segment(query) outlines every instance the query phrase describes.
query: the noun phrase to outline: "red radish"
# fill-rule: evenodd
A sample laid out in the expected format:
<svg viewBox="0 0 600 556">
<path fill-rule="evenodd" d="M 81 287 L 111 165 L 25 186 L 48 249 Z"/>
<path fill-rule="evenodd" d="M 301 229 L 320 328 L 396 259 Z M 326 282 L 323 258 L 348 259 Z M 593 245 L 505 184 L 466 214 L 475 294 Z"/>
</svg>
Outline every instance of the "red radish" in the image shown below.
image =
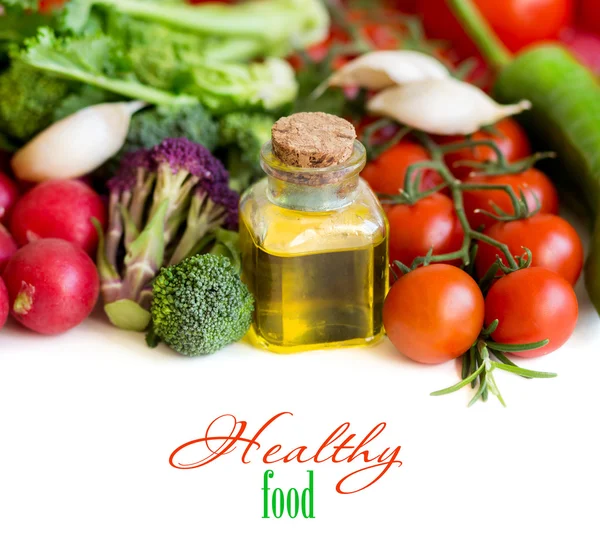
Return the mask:
<svg viewBox="0 0 600 556">
<path fill-rule="evenodd" d="M 26 327 L 42 334 L 60 334 L 78 325 L 90 314 L 96 303 L 99 292 L 99 277 L 94 263 L 82 249 L 62 239 L 40 239 L 19 249 L 9 262 L 4 272 L 3 276 L 9 295 L 11 313 L 17 321 Z"/>
<path fill-rule="evenodd" d="M 101 198 L 92 188 L 79 180 L 54 180 L 41 183 L 25 194 L 16 204 L 12 212 L 10 227 L 13 236 L 20 246 L 41 238 L 58 238 L 66 240 L 82 248 L 90 255 L 94 255 L 98 240 L 97 233 L 91 222 L 93 216 L 104 226 L 106 218 L 106 211 Z"/>
<path fill-rule="evenodd" d="M 17 250 L 17 245 L 12 237 L 6 228 L 0 224 L 0 276 L 2 275 L 3 271 L 9 260 L 14 254 Z"/>
<path fill-rule="evenodd" d="M 8 293 L 4 282 L 0 276 L 0 330 L 6 322 L 8 316 L 9 310 L 9 302 Z"/>
<path fill-rule="evenodd" d="M 4 173 L 0 172 L 0 223 L 8 223 L 9 214 L 19 195 L 18 190 L 13 181 Z"/>
</svg>

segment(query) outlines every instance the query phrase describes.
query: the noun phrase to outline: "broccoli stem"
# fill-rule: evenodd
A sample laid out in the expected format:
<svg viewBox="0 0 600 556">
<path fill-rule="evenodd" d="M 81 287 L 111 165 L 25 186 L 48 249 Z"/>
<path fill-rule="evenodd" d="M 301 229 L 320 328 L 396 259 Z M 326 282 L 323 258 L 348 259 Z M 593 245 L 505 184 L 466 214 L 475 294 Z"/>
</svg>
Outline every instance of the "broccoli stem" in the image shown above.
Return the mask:
<svg viewBox="0 0 600 556">
<path fill-rule="evenodd" d="M 206 192 L 198 191 L 193 197 L 189 209 L 185 231 L 170 259 L 169 265 L 177 264 L 189 256 L 194 255 L 197 246 L 207 234 L 220 226 L 225 222 L 226 216 L 226 212 L 225 208 L 214 203 L 210 198 Z"/>
<path fill-rule="evenodd" d="M 164 237 L 164 225 L 168 203 L 166 199 L 144 229 L 130 246 L 125 257 L 125 270 L 121 298 L 133 300 L 144 309 L 148 309 L 149 305 L 143 295 L 143 291 L 149 284 L 164 261 L 165 242 Z M 143 301 L 147 305 L 142 305 Z"/>
<path fill-rule="evenodd" d="M 123 226 L 120 206 L 127 206 L 128 202 L 127 196 L 130 192 L 125 192 L 121 195 L 117 192 L 111 191 L 109 198 L 109 207 L 108 211 L 109 217 L 109 226 L 106 235 L 106 258 L 108 262 L 113 268 L 117 269 L 117 257 L 118 249 L 123 233 Z"/>
<path fill-rule="evenodd" d="M 142 168 L 138 168 L 136 183 L 133 189 L 131 202 L 129 209 L 129 213 L 132 223 L 139 231 L 143 224 L 143 220 L 146 202 L 151 192 L 155 177 L 153 173 L 148 172 Z"/>
</svg>

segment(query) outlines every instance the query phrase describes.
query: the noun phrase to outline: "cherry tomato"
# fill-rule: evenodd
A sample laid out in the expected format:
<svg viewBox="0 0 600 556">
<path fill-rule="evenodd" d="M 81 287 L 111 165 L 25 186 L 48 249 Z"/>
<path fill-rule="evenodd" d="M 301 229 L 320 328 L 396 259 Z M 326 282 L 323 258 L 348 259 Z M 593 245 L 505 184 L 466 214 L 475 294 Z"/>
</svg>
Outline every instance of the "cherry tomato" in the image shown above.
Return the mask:
<svg viewBox="0 0 600 556">
<path fill-rule="evenodd" d="M 380 193 L 394 195 L 404 188 L 404 180 L 408 167 L 415 163 L 430 160 L 430 156 L 425 148 L 420 145 L 407 140 L 402 140 L 395 145 L 386 150 L 376 159 L 368 163 L 362 173 L 362 177 L 366 180 L 375 192 Z M 426 170 L 421 173 L 420 191 L 431 189 L 440 183 L 441 177 L 434 170 Z"/>
<path fill-rule="evenodd" d="M 460 249 L 464 237 L 464 233 L 457 216 L 451 199 L 440 193 L 435 193 L 411 205 L 403 204 L 393 205 L 387 212 L 390 228 L 389 243 L 390 261 L 398 260 L 409 267 L 416 257 L 425 256 L 432 247 L 435 255 L 450 253 Z"/>
<path fill-rule="evenodd" d="M 395 347 L 404 355 L 418 362 L 430 364 L 442 363 L 458 357 L 468 350 L 476 340 L 481 330 L 484 317 L 484 298 L 477 284 L 465 271 L 443 263 L 418 268 L 400 277 L 391 288 L 385 301 L 383 313 L 383 319 L 388 337 Z"/>
<path fill-rule="evenodd" d="M 530 43 L 556 38 L 559 32 L 571 19 L 573 8 L 571 0 L 473 0 L 498 36 L 511 51 L 516 52 Z M 426 32 L 430 37 L 450 40 L 465 56 L 474 53 L 477 49 L 454 16 L 447 4 L 447 0 L 417 0 L 417 10 L 422 17 Z"/>
<path fill-rule="evenodd" d="M 532 253 L 532 267 L 539 267 L 554 271 L 574 286 L 582 270 L 584 254 L 582 243 L 575 229 L 565 220 L 558 216 L 550 214 L 539 214 L 527 219 L 507 222 L 499 222 L 490 227 L 485 233 L 490 237 L 507 245 L 511 253 L 515 256 L 520 256 L 524 254 L 523 247 L 527 247 Z M 478 276 L 482 277 L 494 262 L 498 254 L 506 265 L 506 259 L 500 250 L 484 242 L 480 242 L 476 259 L 476 269 Z"/>
<path fill-rule="evenodd" d="M 599 35 L 600 35 L 600 3 L 596 0 L 578 0 L 577 5 L 577 12 L 576 16 L 577 22 L 577 26 Z"/>
<path fill-rule="evenodd" d="M 498 318 L 499 324 L 492 337 L 495 342 L 510 344 L 521 344 L 549 340 L 547 345 L 538 349 L 515 353 L 522 357 L 535 357 L 551 353 L 564 344 L 574 331 L 578 315 L 578 305 L 576 296 L 570 284 L 556 273 L 544 268 L 527 268 L 508 274 L 496 282 L 489 291 L 485 303 L 485 319 L 486 327 Z"/>
<path fill-rule="evenodd" d="M 531 155 L 531 148 L 529 140 L 523 128 L 512 118 L 506 118 L 495 125 L 496 133 L 489 133 L 485 131 L 479 131 L 473 134 L 472 140 L 483 141 L 493 141 L 508 161 L 513 162 Z M 469 161 L 480 162 L 495 161 L 497 157 L 495 153 L 491 148 L 484 146 L 461 149 L 460 150 L 448 153 L 445 157 L 445 161 L 456 177 L 464 180 L 473 171 L 472 167 L 456 165 L 459 161 Z M 464 141 L 464 137 L 454 137 L 439 138 L 440 143 L 445 144 Z"/>
<path fill-rule="evenodd" d="M 496 176 L 476 176 L 466 179 L 464 183 L 473 183 L 492 186 L 507 185 L 520 197 L 521 191 L 524 195 L 529 209 L 535 210 L 539 201 L 541 214 L 557 214 L 559 206 L 558 194 L 554 186 L 547 176 L 535 168 L 531 168 L 522 173 Z M 494 213 L 493 204 L 508 214 L 514 214 L 513 206 L 509 195 L 505 191 L 485 188 L 474 190 L 465 190 L 463 194 L 465 213 L 470 224 L 475 230 L 481 226 L 487 228 L 497 221 L 487 215 L 475 212 L 475 210 L 484 210 Z"/>
</svg>

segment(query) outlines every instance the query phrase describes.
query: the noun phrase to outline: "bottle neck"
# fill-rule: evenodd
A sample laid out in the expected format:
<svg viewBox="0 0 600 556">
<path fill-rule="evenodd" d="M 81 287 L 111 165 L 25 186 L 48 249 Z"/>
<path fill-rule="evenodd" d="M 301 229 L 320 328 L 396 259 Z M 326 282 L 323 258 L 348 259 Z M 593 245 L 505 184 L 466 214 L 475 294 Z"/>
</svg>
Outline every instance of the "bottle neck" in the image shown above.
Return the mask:
<svg viewBox="0 0 600 556">
<path fill-rule="evenodd" d="M 270 141 L 263 148 L 261 154 L 261 166 L 268 176 L 267 195 L 270 201 L 279 206 L 292 210 L 312 212 L 324 212 L 337 210 L 352 203 L 358 194 L 359 174 L 366 162 L 366 156 L 364 147 L 360 142 L 355 141 L 354 149 L 350 158 L 342 164 L 324 168 L 301 168 L 288 166 L 281 162 L 273 153 Z"/>
</svg>

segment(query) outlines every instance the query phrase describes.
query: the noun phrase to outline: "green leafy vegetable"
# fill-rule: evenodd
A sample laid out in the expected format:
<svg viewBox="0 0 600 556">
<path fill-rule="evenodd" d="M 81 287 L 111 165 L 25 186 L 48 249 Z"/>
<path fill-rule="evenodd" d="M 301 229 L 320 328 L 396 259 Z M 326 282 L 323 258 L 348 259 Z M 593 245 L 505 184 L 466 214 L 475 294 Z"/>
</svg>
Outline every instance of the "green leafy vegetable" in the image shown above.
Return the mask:
<svg viewBox="0 0 600 556">
<path fill-rule="evenodd" d="M 162 2 L 143 0 L 72 0 L 67 3 L 62 15 L 63 29 L 78 33 L 84 29 L 93 7 L 103 9 L 110 8 L 117 13 L 191 32 L 198 35 L 240 39 L 245 38 L 256 42 L 261 48 L 256 54 L 267 56 L 286 56 L 295 48 L 301 48 L 324 40 L 328 34 L 329 24 L 328 12 L 320 0 L 278 0 L 245 2 L 238 5 L 209 4 L 198 6 L 192 6 L 180 0 Z"/>
<path fill-rule="evenodd" d="M 151 307 L 152 330 L 148 344 L 152 346 L 161 340 L 174 350 L 184 355 L 194 356 L 214 353 L 229 344 L 240 340 L 250 328 L 254 304 L 254 299 L 227 257 L 209 254 L 190 257 L 177 265 L 162 269 L 153 283 L 153 299 Z"/>
<path fill-rule="evenodd" d="M 69 83 L 64 80 L 34 69 L 17 60 L 4 73 L 0 74 L 0 129 L 5 135 L 21 141 L 26 141 L 53 121 L 53 112 L 69 91 Z"/>
<path fill-rule="evenodd" d="M 3 1 L 2 6 L 3 13 L 0 17 L 0 53 L 5 55 L 16 45 L 21 45 L 26 38 L 35 36 L 39 27 L 46 26 L 51 26 L 54 22 L 52 16 L 46 14 L 30 13 L 26 13 L 23 6 L 16 4 L 11 5 Z"/>
<path fill-rule="evenodd" d="M 19 59 L 30 66 L 64 78 L 82 82 L 126 97 L 139 99 L 154 104 L 176 105 L 193 104 L 198 101 L 193 97 L 175 94 L 148 86 L 137 80 L 133 74 L 130 61 L 119 48 L 118 44 L 110 38 L 102 35 L 82 38 L 59 38 L 50 28 L 41 28 L 35 38 L 26 40 L 24 49 L 19 55 Z"/>
<path fill-rule="evenodd" d="M 186 93 L 195 95 L 212 113 L 222 114 L 238 110 L 253 109 L 273 110 L 290 103 L 295 99 L 297 92 L 297 85 L 293 69 L 286 61 L 276 58 L 270 58 L 262 62 L 247 64 L 227 64 L 207 62 L 192 69 L 193 84 L 186 89 Z"/>
<path fill-rule="evenodd" d="M 227 168 L 230 174 L 230 187 L 237 191 L 244 191 L 257 177 L 264 175 L 260 165 L 260 151 L 265 142 L 270 140 L 272 126 L 276 120 L 271 114 L 258 113 L 233 112 L 222 117 L 220 121 L 220 146 L 227 148 Z"/>
</svg>

